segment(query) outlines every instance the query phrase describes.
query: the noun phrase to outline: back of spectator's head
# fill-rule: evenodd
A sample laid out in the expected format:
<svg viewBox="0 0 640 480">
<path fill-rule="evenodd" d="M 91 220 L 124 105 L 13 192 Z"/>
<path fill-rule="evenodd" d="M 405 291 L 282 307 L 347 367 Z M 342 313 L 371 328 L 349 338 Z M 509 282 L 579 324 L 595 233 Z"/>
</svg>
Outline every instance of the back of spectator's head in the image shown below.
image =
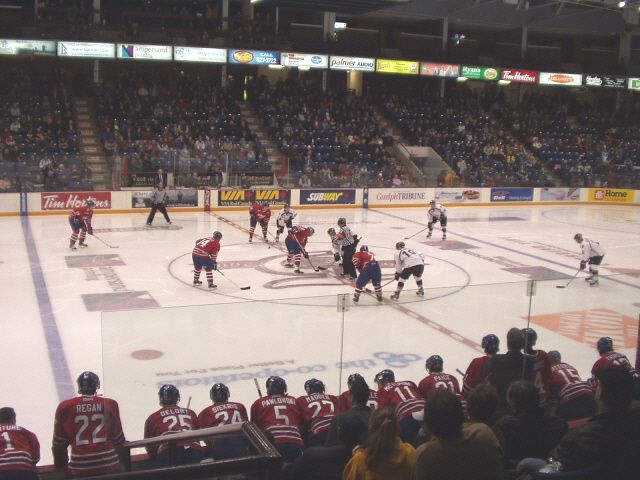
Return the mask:
<svg viewBox="0 0 640 480">
<path fill-rule="evenodd" d="M 520 414 L 534 410 L 539 405 L 539 394 L 533 382 L 520 380 L 512 383 L 509 387 L 507 394 L 508 403 L 515 414 Z"/>
<path fill-rule="evenodd" d="M 520 351 L 524 346 L 524 337 L 521 330 L 514 327 L 509 330 L 507 334 L 507 342 L 508 350 L 513 351 Z"/>
<path fill-rule="evenodd" d="M 386 464 L 395 454 L 397 440 L 399 437 L 399 431 L 396 413 L 394 408 L 390 406 L 386 406 L 377 409 L 371 414 L 369 426 L 369 435 L 365 447 L 368 452 L 366 463 L 369 470 L 375 470 L 380 466 Z"/>
<path fill-rule="evenodd" d="M 0 408 L 0 424 L 6 425 L 9 424 L 15 424 L 16 416 L 14 409 L 10 407 L 2 407 L 4 408 Z"/>
<path fill-rule="evenodd" d="M 614 412 L 625 412 L 628 408 L 633 396 L 633 377 L 629 370 L 622 366 L 613 366 L 606 369 L 602 369 L 596 372 L 597 383 L 596 396 L 600 404 L 606 407 L 607 411 Z"/>
<path fill-rule="evenodd" d="M 468 396 L 467 403 L 467 411 L 469 418 L 473 421 L 484 422 L 488 423 L 492 418 L 495 412 L 499 402 L 499 398 L 496 388 L 489 384 L 480 384 L 471 390 Z"/>
<path fill-rule="evenodd" d="M 365 438 L 368 426 L 363 418 L 356 414 L 348 414 L 344 415 L 337 416 L 337 436 L 338 440 L 351 449 L 363 441 L 361 440 Z"/>
<path fill-rule="evenodd" d="M 349 389 L 351 397 L 351 401 L 352 405 L 359 405 L 361 406 L 366 405 L 369 399 L 370 393 L 368 385 L 364 380 L 354 382 L 350 385 Z"/>
<path fill-rule="evenodd" d="M 460 401 L 456 395 L 447 389 L 436 389 L 435 393 L 429 396 L 424 409 L 424 423 L 426 427 L 433 435 L 444 440 L 452 440 L 460 436 L 464 419 L 464 412 Z"/>
</svg>

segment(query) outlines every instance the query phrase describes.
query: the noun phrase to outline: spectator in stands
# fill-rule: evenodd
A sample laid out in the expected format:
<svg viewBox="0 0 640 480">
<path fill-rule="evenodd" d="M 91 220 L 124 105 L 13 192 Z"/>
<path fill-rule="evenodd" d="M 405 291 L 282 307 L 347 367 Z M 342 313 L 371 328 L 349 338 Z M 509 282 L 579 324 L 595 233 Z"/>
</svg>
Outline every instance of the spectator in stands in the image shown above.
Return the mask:
<svg viewBox="0 0 640 480">
<path fill-rule="evenodd" d="M 308 447 L 301 456 L 297 458 L 292 467 L 285 475 L 285 479 L 290 480 L 342 480 L 345 467 L 351 458 L 353 450 L 366 435 L 368 425 L 360 415 L 342 415 L 336 418 L 336 439 L 327 446 Z"/>
<path fill-rule="evenodd" d="M 400 439 L 395 411 L 392 407 L 381 407 L 373 412 L 370 423 L 369 434 L 367 440 L 354 454 L 345 467 L 343 475 L 343 480 L 358 480 L 364 478 L 375 478 L 381 480 L 410 480 L 415 463 L 415 450 L 413 446 L 404 442 Z"/>
<path fill-rule="evenodd" d="M 485 365 L 485 374 L 490 384 L 495 387 L 500 399 L 497 411 L 497 415 L 501 416 L 510 412 L 510 408 L 507 399 L 507 392 L 512 382 L 524 379 L 529 381 L 532 377 L 533 361 L 525 357 L 522 352 L 524 345 L 524 337 L 521 330 L 514 327 L 507 334 L 507 346 L 508 350 L 506 354 L 495 354 Z"/>
<path fill-rule="evenodd" d="M 24 428 L 16 425 L 16 415 L 14 409 L 10 407 L 0 408 L 0 477 L 4 480 L 38 480 L 36 465 L 40 459 L 40 445 L 38 439 L 35 434 Z"/>
<path fill-rule="evenodd" d="M 505 461 L 516 463 L 521 459 L 529 457 L 546 458 L 568 430 L 567 422 L 557 416 L 548 414 L 539 404 L 539 394 L 534 384 L 528 381 L 516 381 L 511 384 L 508 391 L 508 400 L 512 410 L 512 414 L 504 416 L 498 420 L 497 424 L 504 436 L 505 442 Z"/>
<path fill-rule="evenodd" d="M 441 389 L 432 394 L 425 405 L 424 416 L 424 426 L 432 435 L 432 439 L 418 448 L 416 452 L 416 465 L 413 480 L 435 479 L 442 480 L 492 480 L 501 479 L 503 475 L 503 454 L 501 446 L 489 427 L 481 423 L 464 424 L 464 415 L 461 402 L 452 391 Z"/>
<path fill-rule="evenodd" d="M 467 415 L 470 423 L 484 423 L 490 428 L 498 440 L 504 451 L 505 438 L 501 430 L 497 425 L 496 411 L 498 406 L 499 400 L 498 394 L 494 387 L 489 384 L 484 383 L 476 386 L 469 393 L 467 399 Z"/>
</svg>

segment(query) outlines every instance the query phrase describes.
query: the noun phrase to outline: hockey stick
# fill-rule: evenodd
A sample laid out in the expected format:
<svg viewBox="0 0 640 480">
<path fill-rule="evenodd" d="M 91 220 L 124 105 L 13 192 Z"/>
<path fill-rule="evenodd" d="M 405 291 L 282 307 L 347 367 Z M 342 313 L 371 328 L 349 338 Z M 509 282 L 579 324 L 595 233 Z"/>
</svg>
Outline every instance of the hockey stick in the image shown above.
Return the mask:
<svg viewBox="0 0 640 480">
<path fill-rule="evenodd" d="M 91 235 L 105 245 L 110 248 L 119 248 L 119 247 L 114 245 L 110 245 L 110 244 L 103 240 L 98 236 L 94 234 L 91 234 Z"/>
<path fill-rule="evenodd" d="M 567 288 L 575 279 L 580 272 L 581 271 L 579 268 L 578 270 L 572 278 L 568 281 L 566 285 L 556 285 L 556 288 Z"/>
<path fill-rule="evenodd" d="M 412 235 L 408 237 L 404 237 L 405 240 L 411 239 L 412 238 L 423 232 L 429 228 L 430 227 L 426 227 L 424 228 Z"/>
<path fill-rule="evenodd" d="M 232 284 L 241 290 L 248 290 L 252 287 L 250 286 L 246 286 L 242 287 L 235 282 L 230 278 L 225 275 L 220 269 L 216 270 Z"/>
<path fill-rule="evenodd" d="M 257 378 L 254 377 L 254 382 L 259 395 L 262 399 L 262 394 Z"/>
<path fill-rule="evenodd" d="M 466 373 L 457 368 L 456 369 L 457 373 L 460 374 L 463 378 L 466 374 Z"/>
<path fill-rule="evenodd" d="M 294 239 L 302 251 L 304 256 L 309 263 L 312 268 L 316 272 L 320 271 L 320 269 L 314 266 L 314 265 L 311 261 L 308 255 L 308 252 L 304 249 L 295 235 L 292 235 Z"/>
<path fill-rule="evenodd" d="M 393 279 L 381 285 L 381 289 L 385 287 L 391 283 L 395 281 L 395 279 Z M 367 293 L 372 293 L 374 292 L 367 288 L 366 288 L 363 290 Z"/>
</svg>

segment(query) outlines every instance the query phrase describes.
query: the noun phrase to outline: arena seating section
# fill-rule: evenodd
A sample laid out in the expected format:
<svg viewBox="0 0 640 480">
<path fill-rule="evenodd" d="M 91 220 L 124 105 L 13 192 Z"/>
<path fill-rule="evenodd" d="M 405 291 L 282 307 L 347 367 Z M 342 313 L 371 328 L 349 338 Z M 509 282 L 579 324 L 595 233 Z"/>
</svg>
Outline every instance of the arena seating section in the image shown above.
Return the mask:
<svg viewBox="0 0 640 480">
<path fill-rule="evenodd" d="M 290 169 L 297 172 L 298 185 L 303 176 L 310 178 L 312 186 L 332 187 L 391 186 L 394 179 L 406 182 L 406 174 L 403 167 L 395 162 L 394 158 L 385 151 L 385 147 L 393 145 L 393 138 L 380 126 L 373 108 L 367 99 L 350 93 L 326 93 L 307 85 L 301 80 L 285 80 L 270 86 L 264 77 L 256 79 L 248 88 L 250 100 L 265 122 L 270 136 L 276 140 L 281 151 L 288 157 Z"/>
<path fill-rule="evenodd" d="M 165 76 L 156 74 L 136 75 L 125 73 L 107 80 L 99 90 L 96 100 L 98 119 L 104 148 L 109 154 L 115 149 L 123 156 L 128 173 L 154 172 L 161 168 L 165 171 L 172 171 L 178 175 L 177 186 L 198 186 L 190 184 L 193 173 L 209 175 L 224 171 L 229 167 L 234 171 L 270 171 L 272 166 L 268 162 L 265 150 L 246 124 L 241 118 L 239 108 L 227 90 L 216 86 L 199 75 L 186 75 L 177 71 Z"/>
<path fill-rule="evenodd" d="M 79 152 L 77 131 L 72 110 L 73 95 L 63 71 L 43 73 L 16 66 L 7 67 L 0 71 L 0 192 L 15 191 L 21 188 L 26 191 L 49 190 L 92 190 L 91 173 Z"/>
</svg>

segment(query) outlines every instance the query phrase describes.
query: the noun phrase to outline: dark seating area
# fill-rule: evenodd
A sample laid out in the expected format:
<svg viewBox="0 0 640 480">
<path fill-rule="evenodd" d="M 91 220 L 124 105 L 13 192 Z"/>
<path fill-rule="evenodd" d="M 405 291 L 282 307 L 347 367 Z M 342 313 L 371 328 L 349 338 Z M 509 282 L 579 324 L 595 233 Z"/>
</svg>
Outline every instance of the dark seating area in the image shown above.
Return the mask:
<svg viewBox="0 0 640 480">
<path fill-rule="evenodd" d="M 551 186 L 553 182 L 533 153 L 511 132 L 505 127 L 495 112 L 497 98 L 495 90 L 487 89 L 478 92 L 462 87 L 451 88 L 445 97 L 441 98 L 434 91 L 426 90 L 400 94 L 380 93 L 381 107 L 400 128 L 410 144 L 433 147 L 457 174 L 463 184 L 482 187 L 501 186 Z"/>
<path fill-rule="evenodd" d="M 116 153 L 123 157 L 126 173 L 155 172 L 159 169 L 179 175 L 178 185 L 193 186 L 194 173 L 200 175 L 215 175 L 219 181 L 222 173 L 245 171 L 272 171 L 265 150 L 241 117 L 239 108 L 229 91 L 216 85 L 200 74 L 189 74 L 179 70 L 157 75 L 145 75 L 126 72 L 105 81 L 96 98 L 97 112 L 103 146 L 108 155 Z"/>
<path fill-rule="evenodd" d="M 248 88 L 250 101 L 263 120 L 270 134 L 288 160 L 290 170 L 296 173 L 297 185 L 331 187 L 392 186 L 394 180 L 406 183 L 407 179 L 406 172 L 384 148 L 394 144 L 392 136 L 380 126 L 373 108 L 364 97 L 359 97 L 351 93 L 341 93 L 324 92 L 316 86 L 307 84 L 303 79 L 290 79 L 269 85 L 265 78 L 257 78 Z"/>
<path fill-rule="evenodd" d="M 561 180 L 564 185 L 579 187 L 639 188 L 640 184 L 640 135 L 637 105 L 631 96 L 616 109 L 616 101 L 614 96 L 602 93 L 591 98 L 580 99 L 573 95 L 565 93 L 549 93 L 537 92 L 526 96 L 516 108 L 505 109 L 505 120 L 513 126 L 530 147 Z"/>
<path fill-rule="evenodd" d="M 91 173 L 79 151 L 77 130 L 72 112 L 73 94 L 68 76 L 63 69 L 44 72 L 15 65 L 5 64 L 0 74 L 0 192 L 56 190 L 92 190 Z"/>
</svg>

